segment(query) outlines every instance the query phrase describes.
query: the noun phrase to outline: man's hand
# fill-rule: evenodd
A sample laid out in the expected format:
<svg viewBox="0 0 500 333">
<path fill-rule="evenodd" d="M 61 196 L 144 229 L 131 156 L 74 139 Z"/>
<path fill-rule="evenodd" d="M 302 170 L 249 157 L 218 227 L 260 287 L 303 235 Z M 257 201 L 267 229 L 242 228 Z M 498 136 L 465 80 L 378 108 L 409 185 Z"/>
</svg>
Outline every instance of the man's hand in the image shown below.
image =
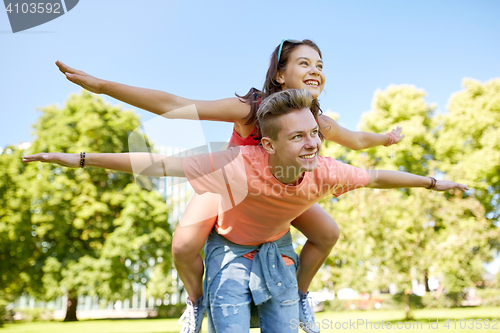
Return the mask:
<svg viewBox="0 0 500 333">
<path fill-rule="evenodd" d="M 56 61 L 56 64 L 61 72 L 65 75 L 68 80 L 72 82 L 93 93 L 100 94 L 102 93 L 101 88 L 101 84 L 102 80 L 89 75 L 82 71 L 74 69 L 70 67 L 59 61 Z"/>
<path fill-rule="evenodd" d="M 22 161 L 26 163 L 34 162 L 38 161 L 48 163 L 54 163 L 62 166 L 74 168 L 78 168 L 80 165 L 80 158 L 79 154 L 55 153 L 39 153 L 30 155 L 23 157 Z"/>
</svg>

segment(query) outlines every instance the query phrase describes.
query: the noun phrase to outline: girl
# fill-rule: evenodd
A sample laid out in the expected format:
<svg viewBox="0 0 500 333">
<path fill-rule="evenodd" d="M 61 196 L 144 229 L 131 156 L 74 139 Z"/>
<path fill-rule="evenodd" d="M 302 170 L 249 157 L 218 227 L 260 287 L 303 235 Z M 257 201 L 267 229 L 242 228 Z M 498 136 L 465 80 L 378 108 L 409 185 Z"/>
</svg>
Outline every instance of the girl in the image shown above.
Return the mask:
<svg viewBox="0 0 500 333">
<path fill-rule="evenodd" d="M 275 92 L 287 89 L 307 89 L 314 98 L 313 108 L 320 110 L 318 98 L 324 87 L 325 81 L 321 51 L 315 43 L 309 40 L 298 41 L 284 40 L 273 52 L 262 91 L 253 88 L 245 95 L 220 100 L 208 101 L 190 100 L 164 92 L 129 86 L 96 78 L 78 70 L 73 69 L 60 62 L 56 62 L 61 72 L 65 74 L 68 80 L 96 94 L 104 94 L 153 113 L 171 118 L 183 118 L 177 113 L 167 114 L 171 111 L 194 104 L 200 120 L 214 120 L 232 122 L 235 126 L 229 143 L 237 145 L 258 145 L 259 131 L 256 125 L 256 111 L 261 100 Z M 214 195 L 194 196 L 188 205 L 174 234 L 172 244 L 172 252 L 175 266 L 188 294 L 188 306 L 184 316 L 184 327 L 181 332 L 199 332 L 204 311 L 201 305 L 202 287 L 202 279 L 204 268 L 200 252 L 216 221 L 219 197 Z M 306 236 L 307 240 L 300 255 L 300 263 L 297 274 L 301 303 L 300 321 L 310 328 L 307 332 L 319 332 L 319 328 L 314 323 L 314 314 L 307 301 L 307 291 L 312 279 L 330 253 L 339 237 L 339 226 L 321 206 L 316 204 L 294 220 L 293 225 Z M 321 133 L 324 138 L 338 143 L 348 148 L 357 150 L 382 145 L 389 145 L 400 142 L 404 136 L 399 127 L 385 135 L 362 132 L 352 132 L 342 127 L 334 120 L 321 114 L 317 119 Z"/>
</svg>

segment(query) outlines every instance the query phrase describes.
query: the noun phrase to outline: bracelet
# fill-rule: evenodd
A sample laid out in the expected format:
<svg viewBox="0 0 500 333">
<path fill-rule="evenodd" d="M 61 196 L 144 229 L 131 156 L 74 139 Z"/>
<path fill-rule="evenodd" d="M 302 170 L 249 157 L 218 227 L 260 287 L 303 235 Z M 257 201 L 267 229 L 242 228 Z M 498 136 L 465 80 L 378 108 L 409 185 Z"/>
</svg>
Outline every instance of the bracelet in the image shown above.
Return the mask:
<svg viewBox="0 0 500 333">
<path fill-rule="evenodd" d="M 392 132 L 384 134 L 387 135 L 389 137 L 388 142 L 383 146 L 388 147 L 394 144 L 396 139 L 395 137 L 395 133 Z"/>
<path fill-rule="evenodd" d="M 80 166 L 81 168 L 85 168 L 86 167 L 85 164 L 85 152 L 81 152 L 80 155 Z"/>
<path fill-rule="evenodd" d="M 428 188 L 427 186 L 426 189 L 434 189 L 436 185 L 437 181 L 434 177 L 429 177 L 431 180 L 431 184 Z"/>
</svg>

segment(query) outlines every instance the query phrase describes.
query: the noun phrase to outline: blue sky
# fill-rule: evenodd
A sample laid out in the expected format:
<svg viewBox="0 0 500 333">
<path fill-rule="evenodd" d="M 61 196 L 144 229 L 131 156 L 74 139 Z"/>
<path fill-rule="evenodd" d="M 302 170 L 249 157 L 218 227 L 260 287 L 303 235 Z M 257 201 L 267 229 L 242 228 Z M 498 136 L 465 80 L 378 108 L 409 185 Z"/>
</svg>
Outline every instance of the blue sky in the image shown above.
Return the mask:
<svg viewBox="0 0 500 333">
<path fill-rule="evenodd" d="M 24 32 L 12 34 L 6 12 L 0 11 L 0 147 L 31 140 L 31 126 L 41 114 L 35 109 L 53 104 L 62 104 L 70 94 L 79 92 L 79 88 L 65 79 L 53 63 L 58 60 L 98 77 L 132 85 L 157 89 L 194 99 L 219 99 L 245 93 L 253 86 L 261 89 L 272 50 L 283 38 L 315 40 L 322 50 L 327 82 L 320 99 L 323 110 L 330 110 L 340 114 L 339 122 L 350 129 L 355 129 L 363 112 L 370 110 L 373 93 L 392 84 L 412 84 L 427 91 L 427 102 L 437 104 L 438 111 L 446 113 L 446 104 L 451 94 L 460 90 L 462 78 L 469 77 L 484 81 L 500 77 L 500 2 L 493 0 L 466 1 L 462 0 L 354 1 L 222 1 L 116 0 L 82 1 L 72 11 L 52 21 Z M 231 124 L 204 123 L 202 128 L 208 141 L 220 141 L 229 138 Z M 145 123 L 153 117 L 146 112 L 125 105 L 126 109 L 135 109 Z M 116 100 L 105 98 L 116 105 Z"/>
<path fill-rule="evenodd" d="M 53 104 L 62 104 L 70 94 L 79 92 L 78 87 L 65 80 L 54 64 L 57 59 L 99 77 L 132 85 L 157 89 L 194 99 L 216 99 L 234 96 L 235 92 L 244 93 L 252 86 L 261 88 L 272 50 L 284 38 L 300 39 L 309 38 L 317 42 L 322 50 L 327 80 L 324 92 L 320 98 L 324 110 L 331 110 L 340 114 L 340 124 L 355 130 L 363 112 L 370 110 L 373 92 L 393 84 L 412 84 L 426 91 L 428 103 L 435 102 L 441 112 L 445 112 L 447 100 L 453 92 L 460 91 L 463 77 L 471 77 L 483 81 L 500 77 L 500 1 L 270 1 L 228 1 L 106 0 L 102 1 L 81 1 L 72 11 L 46 24 L 15 34 L 11 32 L 6 12 L 0 12 L 0 100 L 1 106 L 0 147 L 31 140 L 31 126 L 40 114 L 35 109 Z M 229 138 L 231 124 L 205 123 L 203 127 L 207 139 L 216 141 Z M 153 117 L 146 112 L 136 109 L 144 122 Z M 107 97 L 113 104 L 119 103 Z"/>
</svg>

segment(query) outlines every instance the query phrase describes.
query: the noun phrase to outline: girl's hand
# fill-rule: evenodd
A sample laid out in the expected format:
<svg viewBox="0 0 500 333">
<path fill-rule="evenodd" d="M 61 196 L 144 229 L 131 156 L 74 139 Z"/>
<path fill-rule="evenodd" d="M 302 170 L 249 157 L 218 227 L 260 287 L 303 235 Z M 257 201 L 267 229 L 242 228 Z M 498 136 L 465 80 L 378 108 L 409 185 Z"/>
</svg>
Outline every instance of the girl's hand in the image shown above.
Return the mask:
<svg viewBox="0 0 500 333">
<path fill-rule="evenodd" d="M 402 128 L 399 126 L 398 126 L 389 133 L 393 133 L 394 135 L 395 140 L 394 143 L 395 144 L 399 143 L 405 136 L 404 134 L 402 135 L 401 136 Z"/>
<path fill-rule="evenodd" d="M 70 67 L 59 61 L 56 61 L 56 64 L 61 72 L 65 75 L 68 80 L 72 82 L 93 93 L 100 94 L 102 93 L 101 88 L 101 84 L 102 80 L 89 75 L 82 71 L 76 70 Z"/>
<path fill-rule="evenodd" d="M 63 166 L 73 168 L 78 168 L 80 165 L 80 158 L 79 154 L 55 153 L 39 153 L 23 157 L 22 161 L 27 163 L 32 162 L 38 161 L 48 163 L 54 163 Z"/>
<path fill-rule="evenodd" d="M 452 181 L 449 181 L 437 180 L 436 185 L 432 189 L 436 191 L 446 191 L 452 189 L 458 189 L 464 191 L 469 190 L 468 186 L 464 185 L 465 184 L 456 183 Z"/>
</svg>

